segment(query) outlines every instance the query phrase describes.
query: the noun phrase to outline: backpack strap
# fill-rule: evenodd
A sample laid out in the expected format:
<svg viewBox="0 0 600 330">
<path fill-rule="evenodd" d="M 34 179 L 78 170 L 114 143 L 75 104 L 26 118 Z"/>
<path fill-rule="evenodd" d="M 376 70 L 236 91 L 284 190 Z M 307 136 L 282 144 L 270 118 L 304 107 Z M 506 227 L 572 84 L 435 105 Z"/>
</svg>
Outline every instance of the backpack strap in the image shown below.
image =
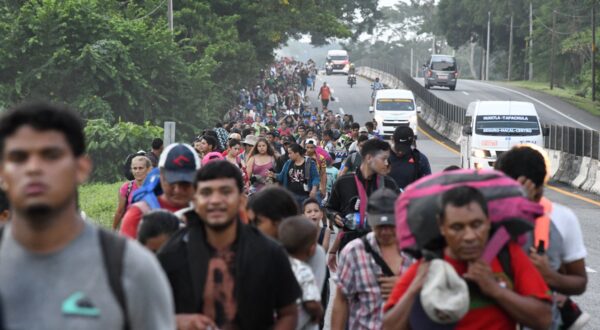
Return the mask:
<svg viewBox="0 0 600 330">
<path fill-rule="evenodd" d="M 365 251 L 371 255 L 376 263 L 381 268 L 384 275 L 388 277 L 395 276 L 394 272 L 390 269 L 386 262 L 383 259 L 372 247 L 368 241 L 366 235 L 361 237 L 361 240 L 365 248 Z"/>
<path fill-rule="evenodd" d="M 115 235 L 103 229 L 98 228 L 98 231 L 101 251 L 110 288 L 122 311 L 124 323 L 123 329 L 127 330 L 131 328 L 129 321 L 128 311 L 126 301 L 125 292 L 122 281 L 124 265 L 124 258 L 127 239 L 123 237 Z"/>
<path fill-rule="evenodd" d="M 548 249 L 550 241 L 550 230 L 551 222 L 550 215 L 552 211 L 553 207 L 552 202 L 543 196 L 539 203 L 543 206 L 544 214 L 536 219 L 535 223 L 534 234 L 534 240 L 533 245 L 539 250 L 542 244 L 545 251 Z"/>
<path fill-rule="evenodd" d="M 497 258 L 504 272 L 508 277 L 510 280 L 514 282 L 514 273 L 512 269 L 511 259 L 510 252 L 507 243 L 498 253 Z"/>
<path fill-rule="evenodd" d="M 414 160 L 414 163 L 415 169 L 413 173 L 413 182 L 422 177 L 421 164 L 421 152 L 416 149 L 415 148 L 412 152 L 412 156 Z"/>
<path fill-rule="evenodd" d="M 358 178 L 359 177 L 355 174 L 354 173 L 354 178 L 356 186 L 357 192 L 358 190 L 358 196 L 360 200 L 359 208 L 360 220 L 360 227 L 362 228 L 364 227 L 366 211 L 367 203 L 367 194 L 365 188 Z"/>
<path fill-rule="evenodd" d="M 126 193 L 125 198 L 126 202 L 125 205 L 125 209 L 126 209 L 129 203 L 129 197 L 131 193 L 133 186 L 134 180 L 130 180 L 128 184 Z"/>
</svg>

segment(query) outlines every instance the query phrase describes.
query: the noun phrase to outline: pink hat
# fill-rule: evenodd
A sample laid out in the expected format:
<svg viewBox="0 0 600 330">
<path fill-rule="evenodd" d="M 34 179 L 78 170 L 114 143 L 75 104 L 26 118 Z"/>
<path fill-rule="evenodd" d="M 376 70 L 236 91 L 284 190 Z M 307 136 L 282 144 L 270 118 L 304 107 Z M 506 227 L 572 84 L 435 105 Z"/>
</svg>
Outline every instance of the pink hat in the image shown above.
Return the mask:
<svg viewBox="0 0 600 330">
<path fill-rule="evenodd" d="M 219 152 L 215 152 L 217 151 L 213 152 L 210 152 L 203 157 L 202 161 L 202 165 L 206 165 L 209 162 L 215 160 L 222 160 L 224 159 L 223 155 Z"/>
</svg>

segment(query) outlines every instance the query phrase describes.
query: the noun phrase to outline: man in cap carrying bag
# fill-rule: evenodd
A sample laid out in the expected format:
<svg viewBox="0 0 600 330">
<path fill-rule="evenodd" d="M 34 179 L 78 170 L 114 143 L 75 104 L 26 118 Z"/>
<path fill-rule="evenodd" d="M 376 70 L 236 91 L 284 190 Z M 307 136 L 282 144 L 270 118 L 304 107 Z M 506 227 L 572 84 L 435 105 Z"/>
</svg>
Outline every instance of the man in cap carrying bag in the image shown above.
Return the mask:
<svg viewBox="0 0 600 330">
<path fill-rule="evenodd" d="M 427 175 L 431 175 L 431 168 L 427 157 L 414 147 L 416 144 L 416 137 L 412 129 L 407 126 L 398 126 L 395 130 L 392 136 L 393 146 L 393 152 L 391 152 L 389 160 L 391 168 L 389 176 L 393 178 L 400 189 L 403 189 L 413 182 Z"/>
<path fill-rule="evenodd" d="M 355 239 L 346 245 L 340 254 L 336 282 L 337 287 L 332 314 L 332 329 L 381 329 L 383 316 L 383 304 L 389 295 L 394 284 L 400 274 L 410 265 L 411 259 L 398 251 L 395 230 L 394 205 L 397 194 L 391 189 L 383 188 L 374 192 L 369 199 L 367 213 L 367 220 L 373 231 L 359 239 Z"/>
</svg>

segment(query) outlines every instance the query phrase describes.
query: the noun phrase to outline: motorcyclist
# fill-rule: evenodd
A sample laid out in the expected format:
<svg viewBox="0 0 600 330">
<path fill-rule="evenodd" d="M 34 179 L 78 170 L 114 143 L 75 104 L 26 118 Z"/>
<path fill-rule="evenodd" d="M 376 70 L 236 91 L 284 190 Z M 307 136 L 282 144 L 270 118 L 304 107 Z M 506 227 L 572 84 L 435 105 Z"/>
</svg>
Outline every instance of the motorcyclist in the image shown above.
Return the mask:
<svg viewBox="0 0 600 330">
<path fill-rule="evenodd" d="M 355 75 L 356 73 L 356 71 L 354 63 L 351 63 L 349 67 L 348 75 Z"/>
<path fill-rule="evenodd" d="M 356 71 L 355 67 L 353 63 L 351 63 L 349 67 L 348 74 L 347 83 L 351 85 L 356 84 Z"/>
</svg>

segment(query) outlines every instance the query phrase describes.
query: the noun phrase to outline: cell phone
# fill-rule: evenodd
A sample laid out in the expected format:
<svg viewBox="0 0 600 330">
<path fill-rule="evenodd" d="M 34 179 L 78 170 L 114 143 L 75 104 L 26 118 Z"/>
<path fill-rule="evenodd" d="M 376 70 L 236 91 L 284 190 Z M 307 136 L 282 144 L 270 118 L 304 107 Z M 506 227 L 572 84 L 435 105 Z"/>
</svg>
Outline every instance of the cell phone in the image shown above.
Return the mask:
<svg viewBox="0 0 600 330">
<path fill-rule="evenodd" d="M 538 243 L 537 251 L 536 251 L 538 255 L 544 255 L 546 251 L 545 246 L 545 241 L 543 240 L 539 240 Z"/>
</svg>

